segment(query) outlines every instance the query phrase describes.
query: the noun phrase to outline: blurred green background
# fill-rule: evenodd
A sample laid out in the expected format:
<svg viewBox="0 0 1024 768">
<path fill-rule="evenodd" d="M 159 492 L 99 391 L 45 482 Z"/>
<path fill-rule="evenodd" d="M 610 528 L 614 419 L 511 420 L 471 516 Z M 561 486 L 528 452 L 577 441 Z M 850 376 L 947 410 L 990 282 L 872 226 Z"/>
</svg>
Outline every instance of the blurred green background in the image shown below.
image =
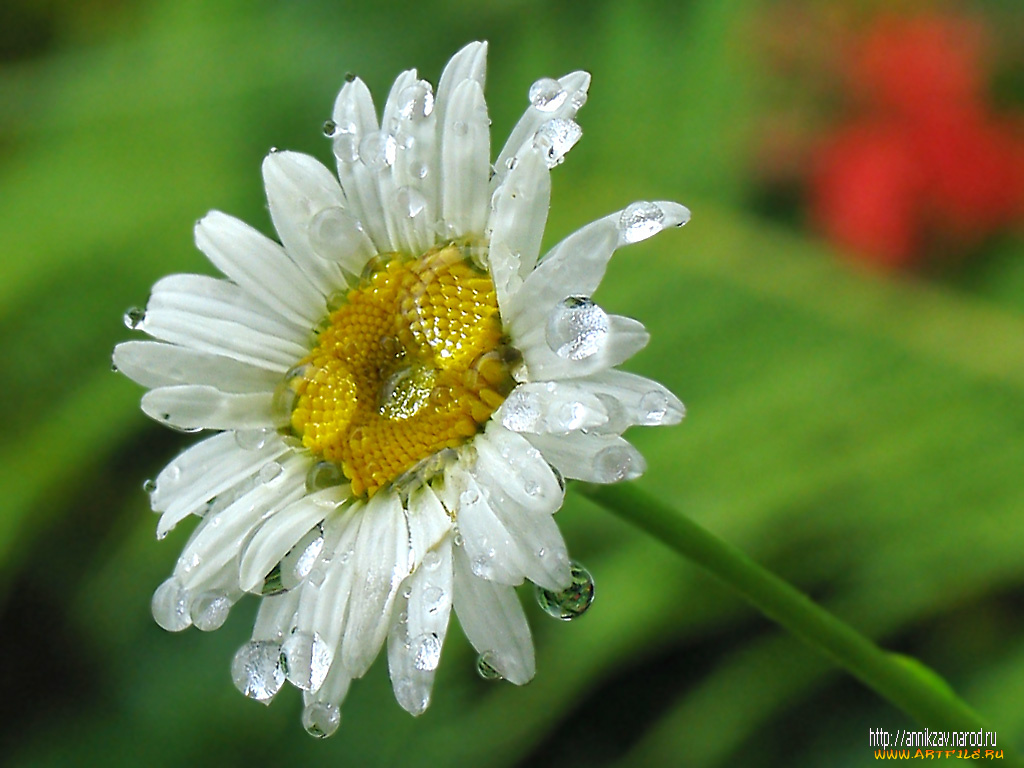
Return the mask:
<svg viewBox="0 0 1024 768">
<path fill-rule="evenodd" d="M 189 525 L 157 544 L 142 482 L 194 439 L 151 424 L 137 408 L 142 389 L 110 371 L 110 348 L 131 335 L 120 322 L 124 309 L 145 303 L 150 284 L 167 272 L 212 271 L 190 241 L 193 221 L 214 207 L 271 231 L 260 180 L 260 160 L 272 145 L 331 158 L 319 129 L 348 70 L 361 75 L 381 102 L 398 71 L 413 66 L 434 83 L 446 58 L 470 39 L 491 41 L 487 92 L 497 150 L 525 104 L 531 82 L 584 67 L 594 74 L 582 141 L 555 173 L 547 243 L 635 199 L 678 199 L 695 212 L 690 226 L 619 253 L 598 296 L 605 308 L 642 319 L 652 332 L 652 344 L 626 366 L 667 383 L 688 404 L 690 414 L 680 427 L 630 433 L 651 464 L 641 483 L 778 573 L 891 650 L 913 655 L 940 672 L 997 729 L 999 746 L 1024 747 L 1024 248 L 1019 219 L 933 261 L 922 251 L 911 271 L 879 271 L 827 242 L 808 221 L 808 187 L 771 169 L 765 136 L 795 101 L 812 105 L 803 132 L 825 131 L 844 114 L 841 93 L 787 74 L 771 63 L 779 29 L 827 50 L 820 27 L 794 28 L 807 8 L 793 2 L 425 2 L 411 5 L 269 0 L 5 0 L 0 15 L 0 345 L 4 431 L 0 447 L 0 592 L 4 763 L 17 766 L 117 765 L 687 766 L 860 766 L 872 762 L 867 729 L 917 726 L 662 546 L 573 494 L 558 517 L 572 552 L 597 578 L 597 602 L 583 619 L 566 625 L 542 615 L 524 589 L 538 650 L 538 677 L 524 689 L 477 678 L 471 650 L 458 630 L 449 634 L 430 710 L 415 720 L 394 704 L 383 660 L 351 688 L 336 737 L 318 743 L 301 730 L 299 696 L 289 687 L 267 710 L 240 696 L 230 682 L 229 659 L 249 635 L 254 606 L 250 599 L 216 633 L 165 634 L 149 617 L 150 594 L 171 570 Z M 986 25 L 991 109 L 1020 115 L 1024 86 L 1016 51 L 1024 50 L 1019 2 L 943 4 Z M 867 24 L 880 3 L 848 3 L 841 24 Z"/>
</svg>

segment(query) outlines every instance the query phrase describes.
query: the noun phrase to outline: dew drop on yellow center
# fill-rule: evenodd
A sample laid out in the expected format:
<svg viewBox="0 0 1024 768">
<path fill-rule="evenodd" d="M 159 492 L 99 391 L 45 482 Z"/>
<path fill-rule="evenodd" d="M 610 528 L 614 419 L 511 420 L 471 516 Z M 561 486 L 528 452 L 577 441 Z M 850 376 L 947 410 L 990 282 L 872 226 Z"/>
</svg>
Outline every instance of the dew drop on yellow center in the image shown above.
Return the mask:
<svg viewBox="0 0 1024 768">
<path fill-rule="evenodd" d="M 370 496 L 438 452 L 459 446 L 478 432 L 514 385 L 510 372 L 513 352 L 503 337 L 494 287 L 489 275 L 472 264 L 458 245 L 447 245 L 412 260 L 396 255 L 375 260 L 376 266 L 331 315 L 312 352 L 289 372 L 285 385 L 289 394 L 290 427 L 317 459 L 337 464 L 351 483 L 353 494 Z"/>
</svg>

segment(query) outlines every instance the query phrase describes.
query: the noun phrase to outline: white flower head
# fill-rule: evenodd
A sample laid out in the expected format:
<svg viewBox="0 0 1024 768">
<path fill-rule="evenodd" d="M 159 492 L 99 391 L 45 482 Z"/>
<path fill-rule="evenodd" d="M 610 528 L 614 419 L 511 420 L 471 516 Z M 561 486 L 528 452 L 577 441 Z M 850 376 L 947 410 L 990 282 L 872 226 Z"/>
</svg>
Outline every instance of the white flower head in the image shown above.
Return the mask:
<svg viewBox="0 0 1024 768">
<path fill-rule="evenodd" d="M 397 78 L 379 120 L 368 89 L 358 78 L 345 82 L 326 127 L 337 161 L 337 176 L 311 156 L 273 151 L 262 165 L 269 207 L 280 244 L 230 216 L 212 211 L 196 225 L 196 244 L 226 278 L 174 274 L 155 284 L 145 312 L 131 311 L 125 321 L 156 340 L 123 342 L 114 350 L 115 367 L 150 390 L 141 400 L 145 413 L 175 428 L 216 432 L 175 458 L 150 488 L 160 538 L 190 514 L 201 518 L 172 575 L 153 595 L 153 616 L 167 630 L 216 629 L 245 592 L 262 597 L 252 639 L 236 653 L 231 672 L 242 693 L 268 703 L 287 680 L 305 692 L 304 726 L 316 736 L 334 732 L 350 681 L 364 675 L 385 642 L 396 699 L 412 715 L 426 709 L 453 607 L 487 674 L 526 684 L 536 671 L 531 635 L 514 587 L 530 579 L 549 612 L 569 619 L 588 606 L 593 588 L 585 571 L 571 563 L 552 515 L 563 504 L 564 478 L 606 483 L 635 478 L 644 470 L 644 459 L 620 434 L 630 425 L 676 424 L 684 413 L 679 399 L 655 382 L 614 369 L 649 340 L 640 322 L 607 313 L 591 300 L 614 250 L 689 220 L 687 208 L 672 202 L 639 202 L 581 228 L 538 259 L 550 197 L 550 172 L 582 135 L 574 115 L 585 100 L 590 77 L 582 71 L 533 84 L 529 106 L 492 166 L 484 88 L 486 44 L 473 43 L 454 55 L 435 91 L 411 69 Z"/>
</svg>

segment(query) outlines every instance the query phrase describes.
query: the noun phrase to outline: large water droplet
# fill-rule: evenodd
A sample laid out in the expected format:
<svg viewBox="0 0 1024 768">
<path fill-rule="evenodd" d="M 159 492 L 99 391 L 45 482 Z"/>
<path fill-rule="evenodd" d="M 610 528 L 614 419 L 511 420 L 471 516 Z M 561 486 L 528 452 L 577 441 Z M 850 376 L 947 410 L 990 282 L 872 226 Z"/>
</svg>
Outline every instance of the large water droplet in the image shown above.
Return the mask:
<svg viewBox="0 0 1024 768">
<path fill-rule="evenodd" d="M 416 682 L 406 676 L 397 680 L 394 685 L 395 698 L 403 709 L 415 716 L 422 714 L 427 708 L 429 704 L 429 686 Z"/>
<path fill-rule="evenodd" d="M 204 592 L 194 599 L 191 606 L 191 616 L 194 626 L 201 631 L 213 631 L 221 627 L 226 620 L 231 608 L 231 601 L 225 594 L 217 592 Z"/>
<path fill-rule="evenodd" d="M 586 297 L 569 297 L 557 304 L 549 316 L 546 328 L 546 339 L 549 346 L 559 356 L 571 360 L 582 360 L 600 351 L 610 331 L 610 320 L 602 308 Z"/>
<path fill-rule="evenodd" d="M 592 576 L 583 566 L 573 561 L 570 565 L 570 571 L 572 582 L 568 588 L 559 592 L 553 592 L 538 586 L 536 590 L 537 601 L 542 609 L 551 616 L 566 621 L 574 619 L 581 615 L 589 608 L 593 601 L 595 592 L 594 582 Z"/>
<path fill-rule="evenodd" d="M 260 702 L 269 703 L 281 688 L 286 677 L 281 666 L 281 644 L 270 641 L 251 641 L 239 648 L 232 661 L 231 672 L 233 681 L 237 689 L 246 696 Z"/>
<path fill-rule="evenodd" d="M 364 237 L 357 222 L 340 207 L 335 206 L 323 209 L 311 217 L 308 228 L 311 245 L 317 256 L 330 261 L 340 255 L 360 252 L 364 244 Z"/>
<path fill-rule="evenodd" d="M 432 113 L 434 106 L 434 95 L 430 83 L 420 80 L 402 90 L 399 96 L 399 114 L 403 119 L 416 120 L 425 118 Z"/>
<path fill-rule="evenodd" d="M 620 232 L 620 239 L 623 244 L 635 243 L 646 239 L 660 232 L 664 227 L 665 212 L 655 203 L 647 202 L 635 202 L 626 207 L 621 214 L 618 224 Z"/>
<path fill-rule="evenodd" d="M 436 586 L 432 586 L 425 589 L 423 594 L 424 604 L 430 613 L 436 613 L 441 606 L 445 596 L 445 591 L 441 588 Z"/>
<path fill-rule="evenodd" d="M 317 691 L 325 680 L 331 665 L 333 656 L 332 652 L 318 634 L 296 631 L 283 642 L 281 653 L 284 672 L 289 682 L 302 690 Z"/>
<path fill-rule="evenodd" d="M 304 708 L 301 717 L 303 727 L 309 735 L 321 739 L 328 738 L 338 730 L 341 720 L 340 708 L 333 704 L 325 702 L 313 702 Z"/>
<path fill-rule="evenodd" d="M 127 328 L 134 330 L 140 329 L 145 320 L 145 310 L 138 307 L 131 307 L 124 313 L 123 318 L 124 323 Z"/>
<path fill-rule="evenodd" d="M 176 632 L 186 629 L 192 622 L 190 610 L 191 595 L 176 577 L 171 577 L 162 583 L 155 592 L 151 601 L 151 612 L 157 624 L 167 631 Z"/>
<path fill-rule="evenodd" d="M 380 169 L 393 165 L 396 156 L 397 144 L 395 138 L 392 134 L 382 131 L 373 131 L 364 137 L 359 146 L 359 155 L 364 164 L 373 169 Z"/>
<path fill-rule="evenodd" d="M 534 146 L 544 152 L 546 163 L 549 169 L 555 167 L 563 161 L 565 155 L 578 141 L 582 135 L 582 131 L 579 125 L 571 119 L 555 118 L 544 123 L 537 131 L 534 136 Z"/>
<path fill-rule="evenodd" d="M 492 651 L 486 651 L 478 657 L 476 666 L 479 676 L 484 679 L 490 681 L 499 680 L 504 679 L 496 667 L 496 654 Z"/>
<path fill-rule="evenodd" d="M 549 112 L 558 109 L 565 101 L 568 94 L 557 80 L 550 78 L 542 78 L 533 83 L 529 90 L 529 99 L 531 104 L 539 110 Z"/>
<path fill-rule="evenodd" d="M 338 127 L 336 123 L 332 120 L 328 120 L 324 122 L 322 130 L 324 135 L 329 138 L 334 137 Z"/>
<path fill-rule="evenodd" d="M 442 646 L 440 639 L 436 633 L 426 633 L 414 640 L 411 647 L 414 654 L 413 662 L 416 669 L 423 671 L 433 671 L 438 667 Z"/>
</svg>

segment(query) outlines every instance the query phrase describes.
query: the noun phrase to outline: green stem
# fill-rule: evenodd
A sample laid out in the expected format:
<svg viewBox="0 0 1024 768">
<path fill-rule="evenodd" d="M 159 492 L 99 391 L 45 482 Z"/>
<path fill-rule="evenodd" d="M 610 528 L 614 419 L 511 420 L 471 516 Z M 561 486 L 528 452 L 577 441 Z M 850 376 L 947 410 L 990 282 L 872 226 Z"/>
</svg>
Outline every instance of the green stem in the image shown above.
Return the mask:
<svg viewBox="0 0 1024 768">
<path fill-rule="evenodd" d="M 914 660 L 882 650 L 875 643 L 817 605 L 802 593 L 699 525 L 634 485 L 625 483 L 614 485 L 576 484 L 577 491 L 651 534 L 681 554 L 709 571 L 738 592 L 757 608 L 814 649 L 823 654 L 930 730 L 989 731 L 995 730 L 954 693 L 938 675 Z M 1020 765 L 1016 757 L 1000 743 L 998 748 L 1004 751 L 1004 764 Z"/>
</svg>

